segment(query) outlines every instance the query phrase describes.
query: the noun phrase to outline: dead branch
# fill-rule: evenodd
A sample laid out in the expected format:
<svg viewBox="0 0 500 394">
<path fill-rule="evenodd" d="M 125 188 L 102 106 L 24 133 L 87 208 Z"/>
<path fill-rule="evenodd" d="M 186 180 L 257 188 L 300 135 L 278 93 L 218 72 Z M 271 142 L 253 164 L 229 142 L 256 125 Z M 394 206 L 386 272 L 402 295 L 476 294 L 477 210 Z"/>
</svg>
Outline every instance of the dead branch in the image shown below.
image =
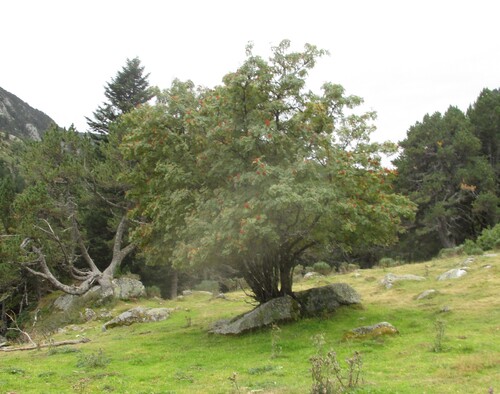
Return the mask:
<svg viewBox="0 0 500 394">
<path fill-rule="evenodd" d="M 25 346 L 21 347 L 6 347 L 0 348 L 0 351 L 7 352 L 19 351 L 34 350 L 43 348 L 54 347 L 69 345 L 73 345 L 90 342 L 90 339 L 86 338 L 82 338 L 77 340 L 68 340 L 57 342 L 53 342 L 36 345 Z"/>
<path fill-rule="evenodd" d="M 6 312 L 6 314 L 15 326 L 16 327 L 10 327 L 6 329 L 20 332 L 22 334 L 27 338 L 32 345 L 32 346 L 36 346 L 36 344 L 35 343 L 27 332 L 22 330 L 18 325 L 16 316 L 13 312 L 12 315 Z"/>
</svg>

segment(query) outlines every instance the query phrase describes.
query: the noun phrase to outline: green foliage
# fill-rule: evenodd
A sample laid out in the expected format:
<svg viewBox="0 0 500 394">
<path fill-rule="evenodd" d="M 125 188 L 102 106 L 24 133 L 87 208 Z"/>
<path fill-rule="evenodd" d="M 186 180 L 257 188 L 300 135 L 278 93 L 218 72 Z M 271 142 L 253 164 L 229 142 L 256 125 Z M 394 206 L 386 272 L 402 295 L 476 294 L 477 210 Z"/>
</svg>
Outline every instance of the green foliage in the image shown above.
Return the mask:
<svg viewBox="0 0 500 394">
<path fill-rule="evenodd" d="M 378 266 L 387 268 L 392 267 L 399 265 L 398 261 L 394 260 L 393 258 L 385 257 L 379 260 Z"/>
<path fill-rule="evenodd" d="M 463 255 L 464 251 L 463 245 L 459 245 L 459 246 L 451 248 L 444 248 L 440 250 L 438 254 L 438 258 L 445 258 L 458 256 Z"/>
<path fill-rule="evenodd" d="M 320 261 L 313 264 L 313 271 L 323 275 L 327 275 L 331 272 L 331 268 L 329 264 L 325 262 L 321 261 Z"/>
<path fill-rule="evenodd" d="M 497 225 L 490 229 L 484 229 L 481 233 L 479 237 L 477 238 L 476 243 L 478 247 L 486 251 L 489 250 L 500 248 L 500 224 Z"/>
<path fill-rule="evenodd" d="M 474 241 L 470 240 L 466 240 L 463 244 L 463 251 L 468 255 L 480 255 L 484 252 L 482 248 L 477 245 Z"/>
<path fill-rule="evenodd" d="M 151 286 L 146 286 L 146 293 L 148 298 L 154 298 L 156 297 L 161 298 L 161 289 L 157 286 L 153 285 Z"/>
<path fill-rule="evenodd" d="M 116 121 L 120 116 L 131 111 L 140 105 L 147 103 L 154 95 L 154 89 L 150 88 L 148 80 L 149 74 L 144 75 L 144 68 L 141 64 L 139 58 L 127 59 L 126 64 L 111 81 L 106 84 L 105 91 L 105 95 L 108 101 L 98 108 L 93 114 L 94 120 L 86 118 L 89 126 L 93 132 L 104 134 L 109 133 L 109 128 L 111 123 Z"/>
<path fill-rule="evenodd" d="M 445 335 L 446 323 L 442 320 L 436 320 L 434 324 L 435 332 L 434 345 L 433 343 L 432 351 L 438 353 L 443 351 L 443 342 Z"/>
<path fill-rule="evenodd" d="M 47 355 L 50 356 L 62 354 L 66 354 L 79 353 L 81 352 L 81 350 L 77 348 L 67 346 L 63 346 L 61 347 L 50 347 L 48 351 L 47 350 Z"/>
<path fill-rule="evenodd" d="M 219 282 L 214 280 L 204 280 L 194 286 L 193 289 L 199 291 L 207 291 L 215 294 L 219 292 Z"/>
<path fill-rule="evenodd" d="M 112 361 L 109 357 L 105 355 L 104 351 L 101 349 L 97 350 L 99 351 L 88 354 L 82 353 L 78 356 L 78 360 L 76 366 L 79 368 L 86 368 L 93 369 L 104 368 Z"/>
<path fill-rule="evenodd" d="M 269 61 L 254 55 L 251 47 L 247 47 L 247 58 L 241 67 L 223 77 L 224 84 L 211 89 L 195 89 L 191 82 L 174 81 L 171 88 L 160 94 L 158 105 L 141 107 L 120 120 L 119 125 L 125 136 L 122 151 L 127 160 L 142 159 L 124 178 L 132 186 L 127 196 L 137 204 L 131 214 L 146 221 L 134 234 L 149 262 L 171 263 L 178 267 L 194 267 L 226 264 L 240 271 L 260 302 L 291 292 L 293 268 L 305 252 L 335 248 L 346 250 L 372 244 L 389 244 L 395 240 L 403 217 L 411 218 L 414 206 L 405 198 L 393 193 L 389 183 L 395 173 L 380 166 L 380 153 L 395 147 L 368 143 L 375 113 L 356 114 L 352 110 L 363 101 L 357 96 L 347 96 L 340 85 L 325 83 L 319 95 L 304 90 L 308 73 L 325 51 L 307 44 L 302 52 L 291 52 L 289 40 L 273 48 Z"/>
<path fill-rule="evenodd" d="M 401 144 L 404 153 L 394 162 L 400 174 L 395 183 L 397 190 L 407 195 L 419 206 L 415 226 L 402 240 L 400 249 L 407 255 L 409 260 L 428 258 L 444 247 L 448 249 L 469 239 L 475 239 L 482 229 L 495 226 L 500 218 L 499 198 L 500 152 L 498 144 L 500 137 L 500 90 L 484 89 L 465 115 L 458 108 L 450 107 L 444 115 L 437 113 L 425 116 L 422 122 L 418 122 L 409 129 L 407 137 Z"/>
<path fill-rule="evenodd" d="M 271 329 L 271 359 L 274 359 L 280 357 L 282 353 L 281 338 L 281 331 L 280 327 L 276 324 L 272 324 Z"/>
</svg>

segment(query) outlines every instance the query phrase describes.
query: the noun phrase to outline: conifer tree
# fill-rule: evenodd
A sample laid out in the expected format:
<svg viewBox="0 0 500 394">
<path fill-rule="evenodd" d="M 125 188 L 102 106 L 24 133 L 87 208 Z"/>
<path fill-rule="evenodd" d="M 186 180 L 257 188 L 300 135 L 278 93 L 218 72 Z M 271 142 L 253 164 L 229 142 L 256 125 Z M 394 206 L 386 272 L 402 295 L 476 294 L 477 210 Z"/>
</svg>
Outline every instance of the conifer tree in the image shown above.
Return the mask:
<svg viewBox="0 0 500 394">
<path fill-rule="evenodd" d="M 109 124 L 116 121 L 118 117 L 125 113 L 129 112 L 138 106 L 147 102 L 154 96 L 153 89 L 149 85 L 148 78 L 150 74 L 144 74 L 144 67 L 137 56 L 133 60 L 127 59 L 126 64 L 111 81 L 106 84 L 105 89 L 105 95 L 108 101 L 99 106 L 93 114 L 94 119 L 86 118 L 91 131 L 103 134 L 109 134 Z"/>
</svg>

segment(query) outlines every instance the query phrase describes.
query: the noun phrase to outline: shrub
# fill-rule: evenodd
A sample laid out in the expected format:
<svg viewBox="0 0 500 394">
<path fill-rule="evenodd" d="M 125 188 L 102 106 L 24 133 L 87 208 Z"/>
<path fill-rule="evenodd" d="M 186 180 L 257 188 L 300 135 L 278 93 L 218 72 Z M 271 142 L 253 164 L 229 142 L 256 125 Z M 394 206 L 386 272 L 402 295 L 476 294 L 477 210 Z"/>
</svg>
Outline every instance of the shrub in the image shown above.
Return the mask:
<svg viewBox="0 0 500 394">
<path fill-rule="evenodd" d="M 159 287 L 154 285 L 150 286 L 147 286 L 146 289 L 146 293 L 148 298 L 161 298 L 161 291 Z"/>
<path fill-rule="evenodd" d="M 440 250 L 438 254 L 438 258 L 445 258 L 459 256 L 463 254 L 464 253 L 463 246 L 464 245 L 462 245 L 452 248 L 444 248 Z"/>
<path fill-rule="evenodd" d="M 88 354 L 88 355 L 82 354 L 78 357 L 77 368 L 104 368 L 109 364 L 111 360 L 104 353 L 101 348 L 99 351 L 95 353 Z"/>
<path fill-rule="evenodd" d="M 398 265 L 398 263 L 397 261 L 393 259 L 388 257 L 385 257 L 380 259 L 378 265 L 383 268 L 385 268 L 394 267 Z"/>
<path fill-rule="evenodd" d="M 342 262 L 338 264 L 337 265 L 337 271 L 342 274 L 345 274 L 360 269 L 360 266 L 357 264 L 350 263 L 346 262 Z"/>
<path fill-rule="evenodd" d="M 193 289 L 199 291 L 206 291 L 214 293 L 218 293 L 219 291 L 219 282 L 214 280 L 203 280 L 203 281 L 196 285 L 195 285 Z"/>
<path fill-rule="evenodd" d="M 477 245 L 474 241 L 470 240 L 466 240 L 463 245 L 463 251 L 468 255 L 479 255 L 483 254 L 483 249 Z"/>
<path fill-rule="evenodd" d="M 313 268 L 314 271 L 318 273 L 323 275 L 327 275 L 331 272 L 331 268 L 329 264 L 325 262 L 321 261 L 314 263 Z"/>
<path fill-rule="evenodd" d="M 481 234 L 476 241 L 476 245 L 483 250 L 490 250 L 500 248 L 500 223 L 490 229 L 484 229 Z"/>
</svg>

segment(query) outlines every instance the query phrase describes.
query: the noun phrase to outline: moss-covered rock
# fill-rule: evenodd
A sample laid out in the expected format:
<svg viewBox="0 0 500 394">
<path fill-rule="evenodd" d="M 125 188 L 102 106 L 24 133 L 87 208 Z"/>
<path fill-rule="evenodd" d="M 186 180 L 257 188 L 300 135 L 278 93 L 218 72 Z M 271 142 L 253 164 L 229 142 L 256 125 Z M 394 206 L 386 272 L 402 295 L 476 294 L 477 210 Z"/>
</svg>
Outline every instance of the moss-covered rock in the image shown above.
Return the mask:
<svg viewBox="0 0 500 394">
<path fill-rule="evenodd" d="M 368 326 L 364 326 L 353 329 L 345 333 L 343 338 L 344 340 L 361 339 L 369 339 L 382 336 L 393 335 L 399 334 L 399 331 L 391 324 L 387 322 L 382 322 L 374 325 Z"/>
</svg>

